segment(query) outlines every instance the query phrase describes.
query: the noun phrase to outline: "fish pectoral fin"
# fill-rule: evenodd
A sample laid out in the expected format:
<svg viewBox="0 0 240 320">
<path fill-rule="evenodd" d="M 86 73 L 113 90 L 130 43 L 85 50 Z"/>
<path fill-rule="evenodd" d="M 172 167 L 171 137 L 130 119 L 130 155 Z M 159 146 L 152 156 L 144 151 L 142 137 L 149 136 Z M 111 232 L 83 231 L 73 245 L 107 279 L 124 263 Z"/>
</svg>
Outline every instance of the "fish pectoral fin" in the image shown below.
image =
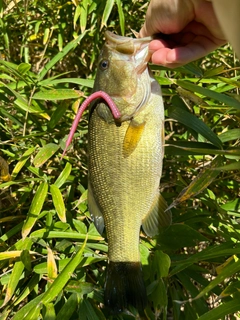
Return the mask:
<svg viewBox="0 0 240 320">
<path fill-rule="evenodd" d="M 159 192 L 155 198 L 153 203 L 150 209 L 148 214 L 143 218 L 142 225 L 143 229 L 147 236 L 153 237 L 159 233 L 161 227 L 165 227 L 170 225 L 172 221 L 172 215 L 170 210 L 169 210 L 165 212 L 168 206 L 165 200 L 161 195 Z"/>
<path fill-rule="evenodd" d="M 135 121 L 136 120 L 131 120 L 126 132 L 125 135 L 123 143 L 123 155 L 125 158 L 131 155 L 132 153 L 136 148 L 140 140 L 145 126 L 145 122 L 144 122 L 140 124 Z"/>
<path fill-rule="evenodd" d="M 88 206 L 91 217 L 97 230 L 100 234 L 102 234 L 104 229 L 104 219 L 102 214 L 97 204 L 93 194 L 92 188 L 90 182 L 88 185 Z"/>
</svg>

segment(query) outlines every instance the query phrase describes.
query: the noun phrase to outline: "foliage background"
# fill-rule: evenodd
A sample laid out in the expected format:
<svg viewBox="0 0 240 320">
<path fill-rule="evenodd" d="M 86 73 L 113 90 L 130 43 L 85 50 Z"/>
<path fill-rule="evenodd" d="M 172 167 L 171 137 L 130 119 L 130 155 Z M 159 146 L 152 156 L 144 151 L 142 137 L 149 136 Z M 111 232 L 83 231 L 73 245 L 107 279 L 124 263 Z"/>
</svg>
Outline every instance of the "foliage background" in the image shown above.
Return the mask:
<svg viewBox="0 0 240 320">
<path fill-rule="evenodd" d="M 0 170 L 1 175 L 0 194 L 0 300 L 1 308 L 0 319 L 73 319 L 133 319 L 138 317 L 136 310 L 132 309 L 114 318 L 103 306 L 103 291 L 107 258 L 107 241 L 98 234 L 91 221 L 86 203 L 87 169 L 87 114 L 81 122 L 72 146 L 65 158 L 60 158 L 68 132 L 79 104 L 91 91 L 96 69 L 96 60 L 104 39 L 105 27 L 119 34 L 132 36 L 132 29 L 138 31 L 142 25 L 147 5 L 146 1 L 112 0 L 103 1 L 77 0 L 68 1 L 0 0 Z M 237 319 L 240 310 L 239 275 L 240 232 L 239 227 L 240 207 L 239 196 L 240 142 L 239 111 L 239 62 L 228 45 L 200 60 L 176 70 L 167 70 L 158 66 L 150 66 L 162 87 L 166 112 L 166 141 L 164 166 L 161 189 L 173 212 L 173 224 L 154 239 L 150 239 L 141 234 L 140 250 L 149 301 L 145 314 L 145 319 Z"/>
</svg>

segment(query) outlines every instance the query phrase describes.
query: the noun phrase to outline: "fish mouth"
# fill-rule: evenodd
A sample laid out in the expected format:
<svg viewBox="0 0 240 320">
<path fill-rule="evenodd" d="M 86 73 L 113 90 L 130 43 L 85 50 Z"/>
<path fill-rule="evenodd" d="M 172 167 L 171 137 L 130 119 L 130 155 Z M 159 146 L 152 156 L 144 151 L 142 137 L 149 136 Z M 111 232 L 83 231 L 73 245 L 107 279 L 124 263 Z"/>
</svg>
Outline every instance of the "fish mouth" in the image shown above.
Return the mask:
<svg viewBox="0 0 240 320">
<path fill-rule="evenodd" d="M 149 85 L 143 84 L 141 81 L 141 76 L 147 68 L 151 57 L 151 53 L 149 51 L 148 46 L 152 39 L 152 37 L 138 38 L 133 38 L 117 35 L 109 31 L 105 31 L 106 44 L 110 49 L 122 54 L 130 56 L 134 59 L 135 66 L 135 70 L 138 77 L 139 85 L 142 89 L 140 90 L 143 95 L 141 102 L 137 105 L 134 111 L 130 114 L 126 114 L 121 116 L 121 118 L 117 120 L 119 126 L 121 122 L 132 120 L 142 109 L 148 101 L 151 93 L 151 87 L 149 81 Z"/>
<path fill-rule="evenodd" d="M 106 31 L 105 34 L 106 42 L 109 47 L 111 47 L 111 49 L 124 54 L 131 55 L 135 57 L 136 65 L 136 70 L 137 74 L 140 74 L 144 72 L 151 57 L 151 54 L 148 49 L 148 45 L 153 38 L 152 37 L 138 38 L 131 38 L 123 36 L 117 35 L 109 31 Z"/>
</svg>

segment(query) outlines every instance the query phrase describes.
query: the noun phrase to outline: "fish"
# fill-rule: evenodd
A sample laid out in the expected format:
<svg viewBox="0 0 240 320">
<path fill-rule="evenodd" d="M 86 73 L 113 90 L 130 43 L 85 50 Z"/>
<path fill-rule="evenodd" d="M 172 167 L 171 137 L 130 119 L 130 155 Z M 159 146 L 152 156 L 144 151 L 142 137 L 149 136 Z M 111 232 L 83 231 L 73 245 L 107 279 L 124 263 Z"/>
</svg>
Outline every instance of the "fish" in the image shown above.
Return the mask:
<svg viewBox="0 0 240 320">
<path fill-rule="evenodd" d="M 114 117 L 106 102 L 102 99 L 98 99 L 92 102 L 89 114 L 88 141 L 88 206 L 90 214 L 98 231 L 102 234 L 105 227 L 108 244 L 108 259 L 106 281 L 104 289 L 104 304 L 115 313 L 121 313 L 130 306 L 135 307 L 139 312 L 143 312 L 147 304 L 147 295 L 143 277 L 139 248 L 141 227 L 147 236 L 152 237 L 158 234 L 161 228 L 171 225 L 171 211 L 166 211 L 167 205 L 159 190 L 164 152 L 164 105 L 160 85 L 153 76 L 148 65 L 151 55 L 147 46 L 152 38 L 134 38 L 116 35 L 108 30 L 105 34 L 106 40 L 100 53 L 94 85 L 93 92 L 104 92 L 109 95 L 119 111 L 118 117 Z"/>
</svg>

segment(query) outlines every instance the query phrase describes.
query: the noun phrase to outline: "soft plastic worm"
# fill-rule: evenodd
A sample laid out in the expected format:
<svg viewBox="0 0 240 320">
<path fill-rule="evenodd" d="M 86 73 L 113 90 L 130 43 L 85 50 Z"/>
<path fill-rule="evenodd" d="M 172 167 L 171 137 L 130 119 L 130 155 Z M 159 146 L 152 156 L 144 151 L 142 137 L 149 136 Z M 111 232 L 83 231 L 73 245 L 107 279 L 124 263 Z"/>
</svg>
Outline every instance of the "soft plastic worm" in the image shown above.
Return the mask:
<svg viewBox="0 0 240 320">
<path fill-rule="evenodd" d="M 121 115 L 117 107 L 110 96 L 105 92 L 101 91 L 97 91 L 97 92 L 92 93 L 82 104 L 79 109 L 72 125 L 66 144 L 62 157 L 64 156 L 69 146 L 70 145 L 79 122 L 83 113 L 89 104 L 96 99 L 100 98 L 104 99 L 107 103 L 111 111 L 113 116 L 116 119 L 120 119 Z"/>
</svg>

